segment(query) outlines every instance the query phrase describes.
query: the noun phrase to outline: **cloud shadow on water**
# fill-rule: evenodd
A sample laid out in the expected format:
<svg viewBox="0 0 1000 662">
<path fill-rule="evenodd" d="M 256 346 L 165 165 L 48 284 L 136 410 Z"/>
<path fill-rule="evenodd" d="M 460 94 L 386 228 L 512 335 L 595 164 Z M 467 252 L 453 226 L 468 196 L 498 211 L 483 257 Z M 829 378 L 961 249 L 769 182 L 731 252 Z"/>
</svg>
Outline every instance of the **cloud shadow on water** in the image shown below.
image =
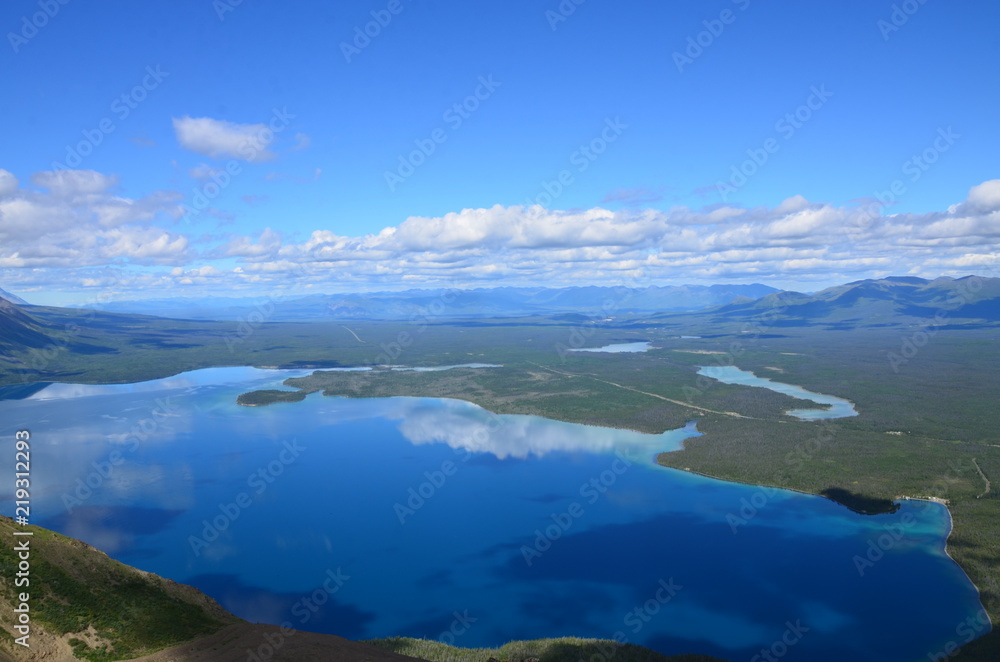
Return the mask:
<svg viewBox="0 0 1000 662">
<path fill-rule="evenodd" d="M 167 529 L 176 517 L 182 514 L 184 510 L 179 510 L 126 506 L 82 505 L 40 521 L 41 526 L 57 531 L 67 536 L 79 539 L 117 557 L 135 552 L 135 536 L 155 535 Z"/>
<path fill-rule="evenodd" d="M 320 585 L 315 589 L 317 598 L 313 603 L 315 611 L 303 601 L 312 599 L 313 591 L 299 593 L 274 591 L 261 587 L 244 584 L 236 574 L 217 573 L 197 575 L 184 581 L 210 596 L 231 612 L 248 621 L 278 625 L 285 624 L 295 629 L 356 639 L 365 638 L 367 624 L 374 620 L 375 614 L 337 601 L 336 596 L 327 594 Z M 322 599 L 321 594 L 328 598 L 321 606 Z"/>
<path fill-rule="evenodd" d="M 850 536 L 832 537 L 806 532 L 791 532 L 776 544 L 773 532 L 764 526 L 743 526 L 736 535 L 724 519 L 708 520 L 692 515 L 672 513 L 626 524 L 613 524 L 564 533 L 528 565 L 521 551 L 523 545 L 531 546 L 535 539 L 518 541 L 517 550 L 495 569 L 498 580 L 513 583 L 563 583 L 577 593 L 596 582 L 626 587 L 638 608 L 655 596 L 659 581 L 672 579 L 683 589 L 635 634 L 624 622 L 627 612 L 606 632 L 594 632 L 592 636 L 612 637 L 616 628 L 628 634 L 629 640 L 665 652 L 694 652 L 726 658 L 755 655 L 781 637 L 788 623 L 799 619 L 810 629 L 795 657 L 813 651 L 830 660 L 830 651 L 841 651 L 845 659 L 899 659 L 900 653 L 917 653 L 939 633 L 946 637 L 948 628 L 939 622 L 940 599 L 960 600 L 944 573 L 932 571 L 932 563 L 947 562 L 929 550 L 903 546 L 862 576 L 855 565 L 854 556 L 865 554 L 868 537 Z M 583 600 L 570 603 L 540 591 L 523 606 L 540 614 L 570 612 L 575 618 L 560 620 L 563 624 L 591 622 L 595 607 Z M 886 629 L 902 632 L 923 632 L 922 637 L 885 637 Z M 885 532 L 874 528 L 871 535 Z"/>
</svg>

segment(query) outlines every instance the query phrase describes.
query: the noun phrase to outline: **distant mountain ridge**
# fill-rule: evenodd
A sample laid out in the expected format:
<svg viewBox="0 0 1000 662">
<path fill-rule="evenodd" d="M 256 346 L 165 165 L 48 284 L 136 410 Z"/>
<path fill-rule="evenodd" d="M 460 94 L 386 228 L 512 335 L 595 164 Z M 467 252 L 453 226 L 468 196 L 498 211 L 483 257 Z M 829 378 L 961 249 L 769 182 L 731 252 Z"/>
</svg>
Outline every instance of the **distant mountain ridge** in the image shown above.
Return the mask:
<svg viewBox="0 0 1000 662">
<path fill-rule="evenodd" d="M 435 289 L 364 293 L 322 294 L 266 300 L 259 298 L 229 298 L 173 299 L 110 302 L 91 307 L 108 312 L 142 314 L 189 319 L 237 319 L 264 308 L 269 319 L 275 321 L 323 319 L 407 319 L 421 315 L 440 317 L 505 317 L 572 312 L 599 315 L 697 310 L 728 303 L 739 298 L 756 299 L 779 290 L 763 284 L 739 285 L 710 285 L 651 286 L 639 288 L 592 286 L 556 288 L 534 287 L 506 287 L 459 290 Z"/>
<path fill-rule="evenodd" d="M 654 286 L 639 288 L 589 286 L 558 288 L 530 288 L 508 287 L 455 290 L 437 289 L 366 293 L 323 294 L 275 299 L 213 298 L 110 302 L 99 307 L 105 312 L 200 320 L 242 320 L 255 313 L 270 321 L 460 319 L 519 317 L 539 315 L 570 315 L 593 321 L 627 315 L 659 320 L 680 313 L 711 315 L 720 320 L 733 319 L 774 311 L 777 326 L 804 326 L 821 323 L 831 328 L 920 323 L 944 323 L 949 319 L 1000 322 L 1000 278 L 974 276 L 928 279 L 906 276 L 892 276 L 879 279 L 866 279 L 833 286 L 811 294 L 774 288 L 766 285 Z"/>
<path fill-rule="evenodd" d="M 40 323 L 8 300 L 0 297 L 0 357 L 9 356 L 12 352 L 26 348 L 34 348 L 43 347 L 51 341 Z"/>
<path fill-rule="evenodd" d="M 679 334 L 706 335 L 744 331 L 748 324 L 780 334 L 782 329 L 850 330 L 859 328 L 938 329 L 1000 329 L 1000 278 L 969 276 L 929 280 L 907 277 L 860 280 L 810 294 L 778 290 L 763 285 L 626 288 L 596 287 L 564 288 L 506 288 L 460 291 L 430 290 L 364 295 L 322 295 L 237 307 L 201 309 L 197 314 L 167 318 L 146 313 L 88 312 L 79 309 L 16 305 L 0 297 L 0 375 L 17 375 L 30 381 L 66 377 L 94 368 L 108 375 L 130 370 L 101 362 L 99 355 L 119 355 L 175 348 L 183 353 L 216 343 L 234 342 L 232 321 L 252 320 L 251 330 L 266 322 L 419 321 L 423 323 L 480 324 L 536 324 L 544 317 L 549 325 L 599 324 L 607 328 L 633 329 L 662 326 Z M 273 347 L 276 364 L 317 364 L 313 358 L 299 356 L 293 347 L 280 344 Z M 720 302 L 708 307 L 691 308 L 709 301 Z M 249 363 L 263 362 L 263 355 L 255 355 Z M 192 365 L 204 365 L 203 358 Z"/>
<path fill-rule="evenodd" d="M 1 288 L 0 289 L 0 297 L 12 303 L 20 305 L 29 305 L 27 301 Z"/>
<path fill-rule="evenodd" d="M 740 301 L 721 306 L 710 312 L 723 318 L 737 318 L 773 311 L 776 326 L 804 326 L 816 324 L 839 326 L 878 326 L 901 323 L 918 322 L 940 326 L 955 320 L 980 320 L 986 322 L 1000 322 L 1000 278 L 968 276 L 960 278 L 941 277 L 931 280 L 913 277 L 892 277 L 862 280 L 828 288 L 812 294 L 784 291 L 772 293 L 753 301 Z"/>
</svg>

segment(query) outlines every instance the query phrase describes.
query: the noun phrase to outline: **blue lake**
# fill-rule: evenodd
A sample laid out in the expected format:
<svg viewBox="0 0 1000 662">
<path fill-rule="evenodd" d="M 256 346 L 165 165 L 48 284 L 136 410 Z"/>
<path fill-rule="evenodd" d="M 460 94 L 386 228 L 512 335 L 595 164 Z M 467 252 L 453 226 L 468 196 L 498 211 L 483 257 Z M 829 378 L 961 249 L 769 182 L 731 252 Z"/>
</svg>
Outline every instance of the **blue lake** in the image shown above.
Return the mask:
<svg viewBox="0 0 1000 662">
<path fill-rule="evenodd" d="M 819 404 L 828 405 L 828 409 L 802 409 L 788 410 L 787 414 L 805 420 L 816 420 L 856 416 L 857 412 L 851 402 L 839 397 L 812 392 L 798 386 L 774 381 L 770 379 L 758 377 L 751 372 L 732 366 L 706 366 L 700 368 L 698 373 L 724 383 L 766 388 L 796 398 L 811 400 Z"/>
<path fill-rule="evenodd" d="M 310 395 L 304 402 L 251 408 L 235 405 L 236 395 L 304 372 L 228 368 L 198 371 L 143 384 L 106 386 L 52 385 L 24 400 L 0 401 L 0 435 L 27 427 L 32 432 L 33 522 L 88 541 L 119 560 L 200 588 L 243 618 L 357 638 L 404 635 L 438 638 L 464 646 L 492 646 L 516 639 L 570 635 L 622 639 L 669 653 L 703 653 L 747 661 L 764 649 L 783 650 L 782 660 L 914 660 L 941 649 L 963 620 L 982 611 L 975 588 L 943 549 L 951 521 L 943 505 L 906 500 L 894 515 L 860 516 L 824 498 L 717 481 L 655 465 L 655 453 L 678 448 L 695 427 L 656 435 L 567 424 L 529 416 L 496 416 L 463 401 L 409 398 L 356 400 Z M 858 570 L 858 560 L 877 548 L 883 556 Z M 1 490 L 3 512 L 14 512 L 10 489 Z M 12 477 L 13 452 L 1 466 Z"/>
<path fill-rule="evenodd" d="M 651 349 L 651 342 L 630 342 L 628 343 L 616 343 L 594 348 L 578 348 L 571 351 L 586 352 L 617 353 L 633 353 L 645 351 Z"/>
</svg>

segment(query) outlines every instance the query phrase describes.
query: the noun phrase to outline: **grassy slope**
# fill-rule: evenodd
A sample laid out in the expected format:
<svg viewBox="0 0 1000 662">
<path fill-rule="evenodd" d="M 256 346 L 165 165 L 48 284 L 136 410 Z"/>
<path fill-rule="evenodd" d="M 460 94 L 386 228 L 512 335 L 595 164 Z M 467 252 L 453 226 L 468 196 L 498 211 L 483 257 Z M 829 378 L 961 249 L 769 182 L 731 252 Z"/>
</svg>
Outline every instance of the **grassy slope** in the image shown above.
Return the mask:
<svg viewBox="0 0 1000 662">
<path fill-rule="evenodd" d="M 698 655 L 667 656 L 633 644 L 619 644 L 612 640 L 598 640 L 567 637 L 563 638 L 511 642 L 501 647 L 492 649 L 462 649 L 439 642 L 402 637 L 394 637 L 368 641 L 374 646 L 395 652 L 420 658 L 433 662 L 485 662 L 490 659 L 520 662 L 533 659 L 542 662 L 577 662 L 581 660 L 613 660 L 617 662 L 711 662 L 717 658 Z"/>
<path fill-rule="evenodd" d="M 36 526 L 18 527 L 8 518 L 0 516 L 0 592 L 3 596 L 1 614 L 5 633 L 9 633 L 15 594 L 29 590 L 32 622 L 35 627 L 31 639 L 33 647 L 40 644 L 65 656 L 72 647 L 79 658 L 90 660 L 121 660 L 148 653 L 212 632 L 238 620 L 209 598 L 196 590 L 119 563 L 81 542 Z M 22 538 L 30 541 L 30 587 L 14 587 L 13 580 L 17 563 L 14 530 L 30 530 L 34 535 Z M 25 649 L 13 644 L 12 637 L 6 636 L 0 644 L 20 660 Z M 45 636 L 39 632 L 38 626 L 44 626 Z"/>
</svg>

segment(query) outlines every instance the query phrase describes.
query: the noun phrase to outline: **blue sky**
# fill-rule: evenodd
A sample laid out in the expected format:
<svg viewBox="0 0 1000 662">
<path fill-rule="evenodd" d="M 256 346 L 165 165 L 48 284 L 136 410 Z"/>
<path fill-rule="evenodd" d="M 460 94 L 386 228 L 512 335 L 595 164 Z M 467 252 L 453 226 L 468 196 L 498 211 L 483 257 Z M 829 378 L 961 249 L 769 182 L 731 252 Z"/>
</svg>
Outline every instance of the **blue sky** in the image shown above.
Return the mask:
<svg viewBox="0 0 1000 662">
<path fill-rule="evenodd" d="M 756 0 L 665 2 L 543 0 L 491 3 L 423 0 L 265 3 L 258 0 L 183 0 L 156 2 L 34 0 L 0 5 L 0 67 L 4 84 L 0 133 L 0 286 L 37 303 L 80 303 L 105 298 L 328 292 L 464 285 L 762 282 L 803 291 L 880 274 L 994 274 L 1000 223 L 997 110 L 1000 105 L 1000 6 L 992 2 L 910 2 L 766 3 Z"/>
</svg>

